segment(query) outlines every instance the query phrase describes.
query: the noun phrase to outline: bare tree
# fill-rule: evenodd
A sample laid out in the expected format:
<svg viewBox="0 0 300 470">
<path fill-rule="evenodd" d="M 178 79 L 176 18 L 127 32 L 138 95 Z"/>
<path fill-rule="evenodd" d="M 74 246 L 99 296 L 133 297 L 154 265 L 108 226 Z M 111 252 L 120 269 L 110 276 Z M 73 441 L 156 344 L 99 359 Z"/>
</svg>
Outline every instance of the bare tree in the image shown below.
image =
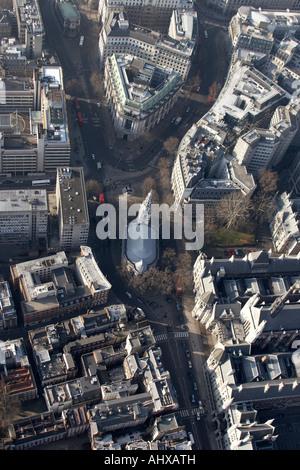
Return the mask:
<svg viewBox="0 0 300 470">
<path fill-rule="evenodd" d="M 0 386 L 0 433 L 2 436 L 6 436 L 8 426 L 12 423 L 19 413 L 21 408 L 20 402 L 17 397 L 7 394 L 2 386 Z"/>
<path fill-rule="evenodd" d="M 219 221 L 228 229 L 236 229 L 240 223 L 246 220 L 250 215 L 251 202 L 247 197 L 243 196 L 239 193 L 231 192 L 230 194 L 221 199 L 220 204 L 216 208 L 216 214 Z"/>
<path fill-rule="evenodd" d="M 273 196 L 277 190 L 278 178 L 279 180 L 278 174 L 276 171 L 267 169 L 262 169 L 259 173 L 259 177 L 257 187 L 256 194 L 258 193 L 262 195 L 269 195 Z"/>
<path fill-rule="evenodd" d="M 166 139 L 163 144 L 164 149 L 170 154 L 172 154 L 176 152 L 179 144 L 179 139 L 176 137 L 171 136 Z"/>
<path fill-rule="evenodd" d="M 79 79 L 75 78 L 73 78 L 68 80 L 67 80 L 65 84 L 65 88 L 67 92 L 68 93 L 74 96 L 81 96 L 82 88 L 82 84 L 81 84 Z"/>
<path fill-rule="evenodd" d="M 272 201 L 275 194 L 277 190 L 278 176 L 278 172 L 271 170 L 264 169 L 259 172 L 259 177 L 256 190 L 252 199 L 252 216 L 254 220 L 260 223 L 267 221 L 272 207 Z"/>
<path fill-rule="evenodd" d="M 101 87 L 101 77 L 99 73 L 95 72 L 93 72 L 90 77 L 90 82 L 94 93 L 98 100 L 99 97 L 100 99 Z"/>
<path fill-rule="evenodd" d="M 102 187 L 101 183 L 94 179 L 90 179 L 92 180 L 88 180 L 85 185 L 86 189 L 87 197 L 89 198 L 93 196 L 99 197 L 99 195 L 102 191 Z"/>
</svg>

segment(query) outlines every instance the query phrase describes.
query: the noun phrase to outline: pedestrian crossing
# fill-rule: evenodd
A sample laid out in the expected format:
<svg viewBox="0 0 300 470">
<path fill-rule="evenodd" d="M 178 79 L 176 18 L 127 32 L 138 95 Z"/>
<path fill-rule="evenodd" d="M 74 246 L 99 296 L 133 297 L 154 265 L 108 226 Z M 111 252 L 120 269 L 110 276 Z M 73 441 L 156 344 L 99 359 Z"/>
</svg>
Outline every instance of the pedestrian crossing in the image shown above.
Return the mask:
<svg viewBox="0 0 300 470">
<path fill-rule="evenodd" d="M 177 338 L 188 338 L 189 334 L 188 332 L 184 331 L 184 332 L 182 331 L 180 332 L 174 332 L 174 337 Z"/>
<path fill-rule="evenodd" d="M 188 418 L 196 415 L 199 408 L 195 407 L 196 408 L 186 409 L 180 409 L 177 411 L 179 414 L 181 418 Z"/>
<path fill-rule="evenodd" d="M 171 333 L 162 333 L 154 335 L 155 341 L 158 342 L 166 341 L 172 338 L 179 339 L 184 338 L 188 338 L 188 332 L 173 332 Z"/>
<path fill-rule="evenodd" d="M 154 334 L 155 341 L 158 342 L 166 341 L 168 340 L 168 336 L 167 333 L 163 333 L 155 335 Z"/>
</svg>

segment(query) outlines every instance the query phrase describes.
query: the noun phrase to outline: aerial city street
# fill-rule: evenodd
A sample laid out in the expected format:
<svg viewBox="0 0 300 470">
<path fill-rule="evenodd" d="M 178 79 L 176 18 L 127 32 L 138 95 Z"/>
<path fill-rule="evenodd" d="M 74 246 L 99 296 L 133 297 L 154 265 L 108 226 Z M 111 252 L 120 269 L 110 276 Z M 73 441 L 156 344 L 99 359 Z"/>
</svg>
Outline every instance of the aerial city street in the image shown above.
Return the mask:
<svg viewBox="0 0 300 470">
<path fill-rule="evenodd" d="M 300 0 L 0 0 L 0 439 L 0 450 L 99 450 L 113 452 L 108 464 L 136 463 L 135 450 L 148 451 L 148 464 L 155 464 L 156 450 L 167 456 L 163 464 L 188 463 L 183 457 L 196 455 L 198 451 L 259 450 L 296 450 L 300 448 L 300 137 Z"/>
</svg>

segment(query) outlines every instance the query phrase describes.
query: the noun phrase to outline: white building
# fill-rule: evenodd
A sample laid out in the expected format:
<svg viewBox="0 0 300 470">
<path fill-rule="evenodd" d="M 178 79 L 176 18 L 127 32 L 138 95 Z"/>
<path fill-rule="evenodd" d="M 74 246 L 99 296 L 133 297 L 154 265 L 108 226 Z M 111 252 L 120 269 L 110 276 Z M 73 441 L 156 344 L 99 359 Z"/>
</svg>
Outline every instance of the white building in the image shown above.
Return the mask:
<svg viewBox="0 0 300 470">
<path fill-rule="evenodd" d="M 150 192 L 145 200 L 141 205 L 138 215 L 134 220 L 129 223 L 127 229 L 127 236 L 124 241 L 123 252 L 123 262 L 129 271 L 133 272 L 135 274 L 143 274 L 158 261 L 158 239 L 159 235 L 155 227 L 152 225 L 150 220 L 151 214 L 152 194 Z"/>
<path fill-rule="evenodd" d="M 181 78 L 179 74 L 169 69 L 156 67 L 153 63 L 130 56 L 118 55 L 114 54 L 106 60 L 104 85 L 114 126 L 118 137 L 130 140 L 137 138 L 139 134 L 152 128 L 160 122 L 170 110 L 178 98 L 181 85 Z"/>
<path fill-rule="evenodd" d="M 34 79 L 4 79 L 3 83 L 7 90 L 5 102 L 0 103 L 0 173 L 11 173 L 17 175 L 40 172 L 55 171 L 59 167 L 68 166 L 70 162 L 70 145 L 62 69 L 57 66 L 48 66 L 34 71 Z"/>
<path fill-rule="evenodd" d="M 0 330 L 17 327 L 17 314 L 15 305 L 9 284 L 7 281 L 0 281 Z"/>
<path fill-rule="evenodd" d="M 183 9 L 188 10 L 193 9 L 193 2 L 189 0 L 124 0 L 121 7 L 127 12 L 130 23 L 165 33 L 167 33 L 172 13 L 176 9 Z M 120 5 L 113 0 L 100 0 L 99 2 L 98 15 L 100 21 L 103 25 L 109 13 L 109 12 L 115 10 Z"/>
<path fill-rule="evenodd" d="M 32 114 L 32 123 L 38 136 L 38 149 L 43 158 L 42 163 L 43 168 L 38 171 L 52 171 L 59 167 L 68 166 L 70 162 L 70 156 L 71 150 L 70 146 L 68 126 L 62 68 L 58 66 L 46 66 L 41 68 L 41 113 Z"/>
<path fill-rule="evenodd" d="M 36 189 L 26 190 L 5 190 L 0 191 L 0 244 L 6 244 L 11 245 L 20 244 L 24 244 L 42 239 L 46 239 L 47 234 L 48 207 L 46 190 Z"/>
<path fill-rule="evenodd" d="M 60 248 L 64 250 L 79 250 L 80 246 L 87 244 L 89 232 L 89 217 L 86 194 L 83 170 L 82 168 L 67 167 L 57 169 L 56 192 L 56 196 L 58 215 L 59 232 L 60 244 Z"/>
<path fill-rule="evenodd" d="M 127 13 L 122 11 L 111 11 L 105 21 L 99 35 L 99 59 L 101 67 L 105 66 L 106 59 L 113 54 L 131 54 L 141 59 L 148 60 L 156 64 L 157 67 L 163 67 L 167 66 L 180 74 L 183 81 L 187 78 L 196 44 L 198 31 L 197 24 L 197 18 L 193 12 L 188 12 L 184 13 L 177 11 L 176 17 L 180 24 L 176 24 L 175 17 L 171 19 L 170 27 L 172 36 L 163 35 L 156 30 L 129 23 Z M 179 35 L 179 26 L 183 25 L 181 30 L 183 34 Z"/>
<path fill-rule="evenodd" d="M 300 230 L 299 232 L 300 224 L 299 218 L 300 204 L 300 199 L 296 198 L 291 198 L 289 194 L 285 192 L 274 197 L 274 208 L 269 218 L 269 225 L 274 248 L 276 252 L 283 252 L 289 255 L 292 254 L 297 254 L 300 250 Z"/>
<path fill-rule="evenodd" d="M 37 0 L 13 0 L 13 5 L 16 15 L 18 30 L 18 38 L 20 44 L 25 44 L 26 48 L 26 55 L 27 59 L 36 59 L 42 57 L 43 43 L 45 33 L 42 18 L 39 7 L 39 4 Z"/>
<path fill-rule="evenodd" d="M 268 9 L 277 10 L 277 11 L 281 9 L 284 10 L 288 9 L 298 11 L 300 11 L 300 0 L 207 0 L 206 2 L 208 6 L 214 9 L 219 13 L 230 14 L 235 13 L 240 7 L 245 6 Z"/>
</svg>

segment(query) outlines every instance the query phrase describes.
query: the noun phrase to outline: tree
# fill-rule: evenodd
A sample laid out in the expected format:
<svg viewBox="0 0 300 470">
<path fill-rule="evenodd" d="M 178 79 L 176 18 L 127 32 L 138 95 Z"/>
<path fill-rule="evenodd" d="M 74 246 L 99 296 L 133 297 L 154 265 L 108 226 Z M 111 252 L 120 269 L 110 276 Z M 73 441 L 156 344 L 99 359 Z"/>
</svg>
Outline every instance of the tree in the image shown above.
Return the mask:
<svg viewBox="0 0 300 470">
<path fill-rule="evenodd" d="M 74 96 L 80 96 L 82 91 L 82 85 L 78 79 L 77 78 L 73 78 L 66 81 L 65 88 L 68 93 Z"/>
<path fill-rule="evenodd" d="M 240 192 L 231 192 L 230 194 L 222 198 L 219 205 L 216 208 L 216 214 L 219 221 L 223 225 L 228 229 L 236 229 L 240 223 L 244 221 L 249 217 L 250 213 L 251 204 L 250 200 L 246 197 L 241 195 Z"/>
<path fill-rule="evenodd" d="M 265 195 L 274 196 L 277 190 L 277 186 L 279 177 L 277 172 L 273 170 L 263 169 L 259 171 L 259 176 L 257 186 L 256 194 L 258 193 L 262 195 L 263 196 Z"/>
<path fill-rule="evenodd" d="M 210 87 L 209 90 L 209 96 L 211 96 L 212 100 L 216 100 L 217 97 L 222 86 L 221 84 L 215 81 Z"/>
<path fill-rule="evenodd" d="M 278 173 L 272 170 L 262 169 L 259 173 L 259 177 L 256 190 L 252 199 L 252 216 L 254 220 L 260 223 L 267 221 L 272 207 L 272 201 L 275 194 L 277 190 L 278 177 Z"/>
<path fill-rule="evenodd" d="M 193 281 L 192 276 L 192 258 L 189 252 L 185 251 L 185 252 L 179 254 L 174 260 L 175 269 L 174 276 L 174 283 L 176 284 L 179 277 L 181 282 L 181 286 L 186 290 L 190 289 L 192 285 Z"/>
<path fill-rule="evenodd" d="M 272 196 L 263 195 L 262 193 L 258 193 L 252 197 L 252 213 L 253 219 L 259 223 L 261 223 L 267 221 L 272 207 L 272 200 L 273 200 Z"/>
<path fill-rule="evenodd" d="M 101 87 L 101 75 L 97 72 L 93 72 L 90 77 L 90 82 L 94 93 L 98 100 L 99 97 L 100 99 Z"/>
<path fill-rule="evenodd" d="M 163 144 L 163 148 L 170 154 L 172 154 L 176 152 L 179 144 L 179 139 L 176 137 L 171 136 L 166 139 Z"/>
<path fill-rule="evenodd" d="M 4 386 L 0 386 L 0 433 L 2 436 L 6 436 L 8 426 L 12 423 L 21 410 L 20 402 L 16 396 L 12 396 L 6 393 L 3 387 Z"/>
<path fill-rule="evenodd" d="M 87 197 L 89 198 L 93 196 L 99 197 L 99 195 L 102 191 L 102 187 L 101 183 L 94 179 L 90 179 L 92 180 L 88 180 L 85 185 L 86 189 Z"/>
</svg>

